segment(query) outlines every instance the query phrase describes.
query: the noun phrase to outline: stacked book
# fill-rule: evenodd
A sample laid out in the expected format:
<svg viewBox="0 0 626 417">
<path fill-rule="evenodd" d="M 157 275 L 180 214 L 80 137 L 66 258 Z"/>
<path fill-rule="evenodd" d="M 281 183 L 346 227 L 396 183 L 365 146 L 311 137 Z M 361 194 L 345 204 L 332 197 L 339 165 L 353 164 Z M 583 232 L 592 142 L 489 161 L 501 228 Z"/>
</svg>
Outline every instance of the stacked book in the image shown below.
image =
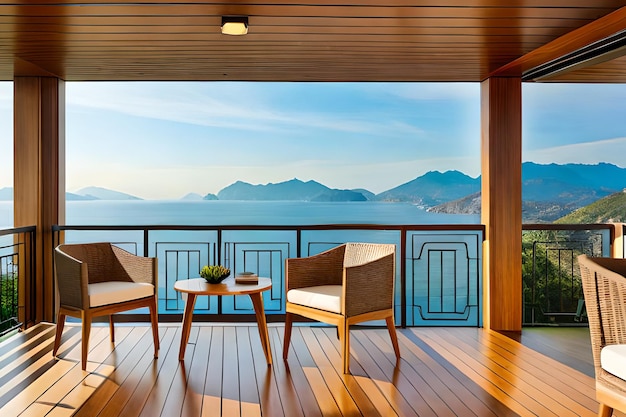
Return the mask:
<svg viewBox="0 0 626 417">
<path fill-rule="evenodd" d="M 250 272 L 240 272 L 242 273 L 238 273 L 235 277 L 235 282 L 241 284 L 257 284 L 258 282 L 258 276 L 256 273 Z"/>
</svg>

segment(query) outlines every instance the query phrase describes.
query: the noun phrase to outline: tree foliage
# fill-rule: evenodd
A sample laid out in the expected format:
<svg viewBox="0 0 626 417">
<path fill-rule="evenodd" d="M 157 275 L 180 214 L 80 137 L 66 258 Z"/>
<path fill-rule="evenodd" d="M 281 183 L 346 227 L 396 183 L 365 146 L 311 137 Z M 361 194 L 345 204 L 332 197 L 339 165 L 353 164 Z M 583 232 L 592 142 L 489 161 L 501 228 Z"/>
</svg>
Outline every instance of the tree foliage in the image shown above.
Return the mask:
<svg viewBox="0 0 626 417">
<path fill-rule="evenodd" d="M 0 279 L 0 333 L 13 327 L 17 323 L 18 293 L 18 280 L 17 276 L 2 276 Z"/>
</svg>

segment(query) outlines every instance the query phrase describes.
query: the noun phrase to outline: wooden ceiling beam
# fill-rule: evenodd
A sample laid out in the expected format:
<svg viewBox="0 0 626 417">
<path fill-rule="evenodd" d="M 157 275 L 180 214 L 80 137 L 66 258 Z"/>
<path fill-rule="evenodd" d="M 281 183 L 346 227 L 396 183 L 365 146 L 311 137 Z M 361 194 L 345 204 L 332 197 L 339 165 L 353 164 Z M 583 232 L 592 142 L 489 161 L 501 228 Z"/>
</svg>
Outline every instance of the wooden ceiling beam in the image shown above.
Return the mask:
<svg viewBox="0 0 626 417">
<path fill-rule="evenodd" d="M 566 34 L 545 45 L 534 50 L 498 69 L 488 76 L 522 76 L 525 72 L 576 51 L 586 46 L 602 40 L 619 32 L 626 30 L 626 6 L 625 6 L 580 28 Z M 586 63 L 582 63 L 578 68 L 583 67 Z M 575 70 L 574 66 L 571 70 Z"/>
</svg>

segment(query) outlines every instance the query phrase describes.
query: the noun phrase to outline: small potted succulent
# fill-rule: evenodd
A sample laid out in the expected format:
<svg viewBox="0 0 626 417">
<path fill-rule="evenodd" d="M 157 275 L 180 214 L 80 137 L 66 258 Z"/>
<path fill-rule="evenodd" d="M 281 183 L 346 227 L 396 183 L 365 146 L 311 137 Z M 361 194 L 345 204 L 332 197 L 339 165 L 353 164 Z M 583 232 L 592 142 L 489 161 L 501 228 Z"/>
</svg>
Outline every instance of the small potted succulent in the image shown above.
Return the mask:
<svg viewBox="0 0 626 417">
<path fill-rule="evenodd" d="M 205 279 L 208 283 L 215 284 L 219 283 L 223 280 L 230 275 L 230 269 L 220 265 L 204 265 L 200 271 L 200 276 Z"/>
</svg>

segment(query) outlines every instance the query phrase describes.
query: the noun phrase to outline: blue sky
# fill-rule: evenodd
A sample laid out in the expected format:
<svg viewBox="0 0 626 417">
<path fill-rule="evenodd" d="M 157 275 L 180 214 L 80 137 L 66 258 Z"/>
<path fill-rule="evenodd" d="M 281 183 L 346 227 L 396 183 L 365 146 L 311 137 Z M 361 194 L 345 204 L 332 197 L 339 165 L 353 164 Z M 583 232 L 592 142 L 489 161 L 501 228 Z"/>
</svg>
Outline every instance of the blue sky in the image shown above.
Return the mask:
<svg viewBox="0 0 626 417">
<path fill-rule="evenodd" d="M 377 193 L 411 180 L 431 170 L 459 170 L 473 177 L 480 175 L 480 86 L 475 83 L 223 83 L 66 83 L 67 100 L 66 129 L 67 191 L 73 191 L 92 185 L 113 189 L 150 199 L 176 199 L 192 191 L 201 194 L 214 193 L 238 180 L 256 184 L 276 183 L 295 178 L 318 181 L 332 188 L 365 188 Z M 623 167 L 626 163 L 626 123 L 623 106 L 626 101 L 626 85 L 523 84 L 523 160 L 541 163 L 585 163 L 610 162 Z M 12 93 L 10 83 L 0 83 L 0 143 L 5 150 L 12 145 Z M 12 185 L 12 154 L 4 151 L 0 156 L 0 187 Z"/>
</svg>

